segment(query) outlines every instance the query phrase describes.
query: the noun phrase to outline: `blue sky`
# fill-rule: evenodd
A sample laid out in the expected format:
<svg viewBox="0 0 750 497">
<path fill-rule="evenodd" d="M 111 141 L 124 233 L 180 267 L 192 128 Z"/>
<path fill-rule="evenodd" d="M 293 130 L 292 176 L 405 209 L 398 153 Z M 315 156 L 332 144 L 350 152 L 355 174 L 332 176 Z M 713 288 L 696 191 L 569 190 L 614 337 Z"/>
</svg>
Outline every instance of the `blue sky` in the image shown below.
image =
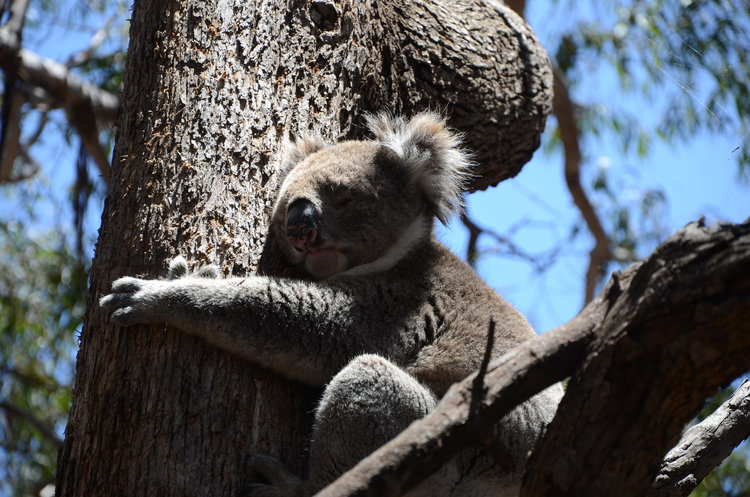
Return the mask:
<svg viewBox="0 0 750 497">
<path fill-rule="evenodd" d="M 617 146 L 603 146 L 590 151 L 597 159 L 587 168 L 595 170 L 600 162 L 625 163 L 634 177 L 633 185 L 641 188 L 656 187 L 663 189 L 669 202 L 663 222 L 670 233 L 703 216 L 710 221 L 722 220 L 741 222 L 750 216 L 750 188 L 738 181 L 737 167 L 732 152 L 739 144 L 739 137 L 702 133 L 690 142 L 672 146 L 656 143 L 650 157 L 644 160 L 623 158 Z M 468 211 L 477 223 L 503 234 L 509 227 L 526 219 L 536 220 L 534 224 L 521 231 L 516 241 L 531 253 L 544 253 L 556 239 L 563 239 L 579 215 L 565 186 L 562 158 L 538 152 L 516 178 L 504 182 L 496 188 L 470 195 L 467 202 Z M 544 276 L 535 274 L 530 264 L 516 258 L 488 256 L 483 257 L 477 267 L 479 274 L 526 315 L 539 332 L 548 330 L 571 319 L 581 309 L 588 250 L 594 245 L 591 236 L 584 236 L 567 247 L 560 259 Z M 464 254 L 468 235 L 460 222 L 454 220 L 447 229 L 438 228 L 440 239 L 459 254 Z M 590 177 L 592 171 L 585 171 L 584 177 Z M 638 193 L 623 191 L 623 195 Z"/>
</svg>

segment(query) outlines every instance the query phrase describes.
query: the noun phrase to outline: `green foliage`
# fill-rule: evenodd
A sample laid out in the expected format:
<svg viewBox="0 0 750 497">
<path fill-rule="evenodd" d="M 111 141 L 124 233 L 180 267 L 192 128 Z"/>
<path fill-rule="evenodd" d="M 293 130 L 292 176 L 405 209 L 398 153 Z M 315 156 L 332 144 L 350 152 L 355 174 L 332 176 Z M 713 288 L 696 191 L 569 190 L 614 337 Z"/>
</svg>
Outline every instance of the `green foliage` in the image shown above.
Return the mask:
<svg viewBox="0 0 750 497">
<path fill-rule="evenodd" d="M 731 454 L 724 462 L 710 473 L 691 494 L 691 497 L 745 497 L 750 495 L 750 466 L 746 452 L 736 452 Z"/>
<path fill-rule="evenodd" d="M 67 418 L 73 377 L 73 359 L 77 346 L 75 336 L 82 322 L 86 282 L 86 272 L 74 255 L 55 232 L 34 236 L 17 223 L 0 223 L 0 448 L 0 495 L 28 495 L 39 490 L 39 486 L 53 481 L 59 440 Z"/>
<path fill-rule="evenodd" d="M 625 157 L 630 156 L 646 164 L 655 139 L 675 145 L 687 141 L 703 130 L 737 136 L 736 150 L 730 151 L 738 166 L 738 177 L 747 181 L 750 174 L 750 2 L 719 0 L 614 0 L 605 4 L 557 0 L 556 7 L 570 15 L 555 27 L 553 40 L 545 40 L 557 68 L 565 79 L 576 106 L 579 140 L 583 155 L 582 178 L 590 187 L 592 201 L 605 226 L 617 257 L 630 253 L 637 258 L 644 256 L 669 233 L 662 220 L 669 207 L 664 193 L 657 188 L 643 188 L 627 164 L 611 164 L 591 170 L 596 155 L 588 151 L 605 148 L 613 138 Z M 549 153 L 558 151 L 561 144 L 559 131 L 554 127 L 545 137 L 544 150 Z"/>
<path fill-rule="evenodd" d="M 641 136 L 658 136 L 670 142 L 689 139 L 702 129 L 733 132 L 738 138 L 737 149 L 734 154 L 742 175 L 748 175 L 750 143 L 750 5 L 747 1 L 708 0 L 620 0 L 610 2 L 605 16 L 593 6 L 577 5 L 579 11 L 593 9 L 596 20 L 585 17 L 567 28 L 553 52 L 557 66 L 565 74 L 573 88 L 584 83 L 594 68 L 610 67 L 623 92 L 634 94 L 654 106 L 649 113 L 658 116 L 653 123 L 644 123 L 644 116 L 629 114 L 624 105 L 585 103 L 581 116 L 582 127 L 606 127 L 619 136 L 625 150 L 645 151 Z M 649 130 L 645 133 L 639 128 L 647 125 Z"/>
</svg>

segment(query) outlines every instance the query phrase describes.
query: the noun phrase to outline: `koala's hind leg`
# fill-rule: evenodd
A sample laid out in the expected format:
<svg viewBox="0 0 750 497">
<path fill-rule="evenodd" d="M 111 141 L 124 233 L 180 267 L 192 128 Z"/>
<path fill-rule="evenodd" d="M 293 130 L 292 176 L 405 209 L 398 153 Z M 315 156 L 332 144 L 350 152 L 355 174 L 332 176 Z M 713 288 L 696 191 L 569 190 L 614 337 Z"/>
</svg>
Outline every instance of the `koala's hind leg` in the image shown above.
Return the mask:
<svg viewBox="0 0 750 497">
<path fill-rule="evenodd" d="M 437 402 L 435 396 L 410 375 L 381 356 L 373 355 L 361 355 L 354 359 L 334 377 L 327 387 L 317 409 L 310 455 L 310 487 L 316 491 L 324 487 L 372 452 L 394 437 L 415 420 L 424 416 L 435 407 Z"/>
</svg>

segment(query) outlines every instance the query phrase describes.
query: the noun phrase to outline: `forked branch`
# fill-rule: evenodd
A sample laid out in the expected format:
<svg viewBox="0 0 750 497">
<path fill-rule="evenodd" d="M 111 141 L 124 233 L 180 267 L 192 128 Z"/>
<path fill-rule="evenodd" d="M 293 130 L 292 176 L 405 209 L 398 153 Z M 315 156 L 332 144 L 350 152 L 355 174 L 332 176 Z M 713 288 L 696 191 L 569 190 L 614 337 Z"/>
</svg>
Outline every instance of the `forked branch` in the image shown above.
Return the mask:
<svg viewBox="0 0 750 497">
<path fill-rule="evenodd" d="M 676 442 L 681 428 L 712 390 L 738 375 L 750 354 L 750 337 L 746 323 L 750 322 L 750 282 L 743 275 L 750 273 L 750 222 L 711 229 L 693 222 L 664 243 L 647 260 L 612 278 L 603 292 L 570 322 L 514 349 L 488 366 L 485 377 L 486 396 L 476 409 L 470 409 L 475 375 L 452 387 L 432 414 L 418 421 L 321 492 L 319 496 L 397 496 L 422 481 L 462 449 L 479 445 L 496 421 L 515 406 L 560 379 L 573 375 L 568 391 L 548 433 L 531 460 L 523 495 L 645 495 L 659 469 L 661 455 Z M 701 366 L 689 388 L 679 388 L 685 364 L 669 363 L 673 353 L 681 355 L 692 348 L 694 365 Z M 693 350 L 708 341 L 713 349 L 703 354 Z M 649 364 L 675 368 L 675 374 L 667 374 L 659 367 L 645 367 Z M 603 462 L 591 465 L 585 455 L 593 453 Z M 625 375 L 629 380 L 621 387 L 609 383 Z M 641 392 L 641 385 L 654 385 L 653 391 Z M 628 385 L 634 385 L 636 396 L 626 394 Z M 616 453 L 616 458 L 601 455 L 606 450 Z M 628 453 L 620 444 L 633 446 Z M 684 407 L 675 411 L 675 403 Z"/>
</svg>

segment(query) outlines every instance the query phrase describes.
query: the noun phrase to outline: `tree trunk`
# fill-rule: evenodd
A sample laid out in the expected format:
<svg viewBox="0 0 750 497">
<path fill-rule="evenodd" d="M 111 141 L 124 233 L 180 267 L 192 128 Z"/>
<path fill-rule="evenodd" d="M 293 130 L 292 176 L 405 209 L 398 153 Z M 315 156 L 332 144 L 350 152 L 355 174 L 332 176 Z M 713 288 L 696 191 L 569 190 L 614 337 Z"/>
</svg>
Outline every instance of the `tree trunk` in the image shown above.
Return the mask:
<svg viewBox="0 0 750 497">
<path fill-rule="evenodd" d="M 130 43 L 110 185 L 92 272 L 85 326 L 79 351 L 73 404 L 58 464 L 57 495 L 237 495 L 247 482 L 247 453 L 260 449 L 277 456 L 293 471 L 303 473 L 310 412 L 316 393 L 166 327 L 112 328 L 97 305 L 114 279 L 122 275 L 163 276 L 167 260 L 180 253 L 196 264 L 216 263 L 229 275 L 256 270 L 279 274 L 284 267 L 271 257 L 258 268 L 275 187 L 274 166 L 280 161 L 279 144 L 285 133 L 315 132 L 330 140 L 360 135 L 363 111 L 389 110 L 406 114 L 428 107 L 446 109 L 453 125 L 464 131 L 480 163 L 472 188 L 482 188 L 516 174 L 538 144 L 551 101 L 550 73 L 544 52 L 520 19 L 502 6 L 489 7 L 471 0 L 456 2 L 332 2 L 321 1 L 205 2 L 194 0 L 136 1 L 133 8 Z"/>
</svg>

